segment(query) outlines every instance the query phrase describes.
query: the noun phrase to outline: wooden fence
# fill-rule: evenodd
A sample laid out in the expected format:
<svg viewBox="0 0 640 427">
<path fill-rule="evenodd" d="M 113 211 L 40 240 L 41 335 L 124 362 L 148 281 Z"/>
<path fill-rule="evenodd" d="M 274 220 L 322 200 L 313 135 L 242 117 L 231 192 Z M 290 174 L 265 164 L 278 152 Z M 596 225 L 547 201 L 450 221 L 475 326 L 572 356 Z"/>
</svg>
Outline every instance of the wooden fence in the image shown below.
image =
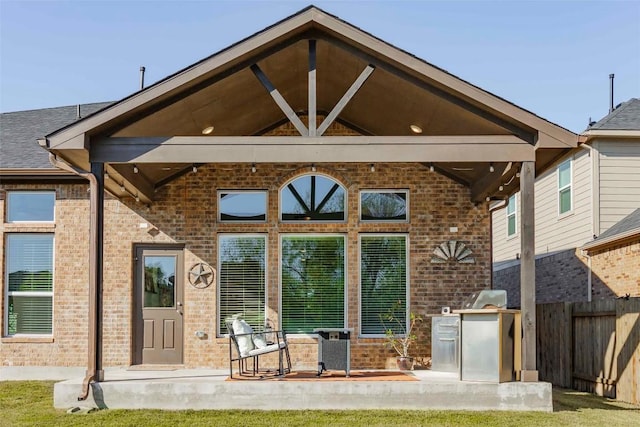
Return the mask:
<svg viewBox="0 0 640 427">
<path fill-rule="evenodd" d="M 640 298 L 600 300 L 591 302 L 542 304 L 537 306 L 537 359 L 540 379 L 558 386 L 589 392 L 640 405 Z"/>
</svg>

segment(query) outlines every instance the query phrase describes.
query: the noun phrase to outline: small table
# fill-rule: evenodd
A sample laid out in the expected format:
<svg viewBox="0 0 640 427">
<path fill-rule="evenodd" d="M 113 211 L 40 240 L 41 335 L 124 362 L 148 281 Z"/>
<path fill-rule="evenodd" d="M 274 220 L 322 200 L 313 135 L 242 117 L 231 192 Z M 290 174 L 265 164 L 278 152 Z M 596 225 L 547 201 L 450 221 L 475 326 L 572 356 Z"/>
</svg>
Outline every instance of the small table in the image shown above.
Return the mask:
<svg viewBox="0 0 640 427">
<path fill-rule="evenodd" d="M 323 371 L 330 369 L 345 370 L 347 378 L 350 374 L 350 336 L 353 332 L 353 328 L 316 328 L 313 332 L 318 334 L 318 372 L 317 376 L 321 375 Z"/>
</svg>

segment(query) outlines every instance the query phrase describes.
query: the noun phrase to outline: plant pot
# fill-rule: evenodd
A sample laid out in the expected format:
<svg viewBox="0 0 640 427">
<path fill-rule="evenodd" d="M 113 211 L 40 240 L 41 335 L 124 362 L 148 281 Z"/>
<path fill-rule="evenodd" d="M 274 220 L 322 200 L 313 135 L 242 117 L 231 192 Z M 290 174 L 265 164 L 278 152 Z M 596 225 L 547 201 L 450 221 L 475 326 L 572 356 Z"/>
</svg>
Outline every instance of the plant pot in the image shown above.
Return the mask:
<svg viewBox="0 0 640 427">
<path fill-rule="evenodd" d="M 414 362 L 414 361 L 413 357 L 409 357 L 399 356 L 396 358 L 396 362 L 398 369 L 402 371 L 413 370 Z"/>
</svg>

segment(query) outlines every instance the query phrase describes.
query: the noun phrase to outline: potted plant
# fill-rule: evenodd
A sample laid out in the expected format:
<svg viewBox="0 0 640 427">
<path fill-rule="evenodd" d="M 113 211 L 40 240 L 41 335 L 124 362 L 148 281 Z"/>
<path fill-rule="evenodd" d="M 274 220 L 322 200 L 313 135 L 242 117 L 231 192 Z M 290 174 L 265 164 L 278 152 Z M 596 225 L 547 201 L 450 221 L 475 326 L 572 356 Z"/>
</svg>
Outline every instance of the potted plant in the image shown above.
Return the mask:
<svg viewBox="0 0 640 427">
<path fill-rule="evenodd" d="M 397 353 L 396 361 L 398 369 L 403 370 L 412 370 L 414 361 L 410 353 L 410 347 L 417 339 L 415 332 L 418 323 L 422 321 L 422 317 L 410 311 L 408 322 L 406 319 L 406 311 L 402 307 L 402 302 L 398 301 L 385 313 L 381 314 L 380 317 L 385 330 L 385 339 L 384 343 L 385 347 L 392 349 Z"/>
</svg>

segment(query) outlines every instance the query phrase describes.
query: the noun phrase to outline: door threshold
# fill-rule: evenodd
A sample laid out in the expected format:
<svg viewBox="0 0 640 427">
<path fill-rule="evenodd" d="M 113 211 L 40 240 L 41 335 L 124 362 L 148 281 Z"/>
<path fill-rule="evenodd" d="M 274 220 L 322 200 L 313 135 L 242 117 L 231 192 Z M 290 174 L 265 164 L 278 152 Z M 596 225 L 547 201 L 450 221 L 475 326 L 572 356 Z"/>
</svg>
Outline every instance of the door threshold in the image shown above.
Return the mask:
<svg viewBox="0 0 640 427">
<path fill-rule="evenodd" d="M 173 365 L 161 364 L 141 364 L 139 365 L 132 365 L 127 368 L 127 371 L 172 371 L 185 368 L 184 365 L 179 365 L 171 364 Z"/>
</svg>

